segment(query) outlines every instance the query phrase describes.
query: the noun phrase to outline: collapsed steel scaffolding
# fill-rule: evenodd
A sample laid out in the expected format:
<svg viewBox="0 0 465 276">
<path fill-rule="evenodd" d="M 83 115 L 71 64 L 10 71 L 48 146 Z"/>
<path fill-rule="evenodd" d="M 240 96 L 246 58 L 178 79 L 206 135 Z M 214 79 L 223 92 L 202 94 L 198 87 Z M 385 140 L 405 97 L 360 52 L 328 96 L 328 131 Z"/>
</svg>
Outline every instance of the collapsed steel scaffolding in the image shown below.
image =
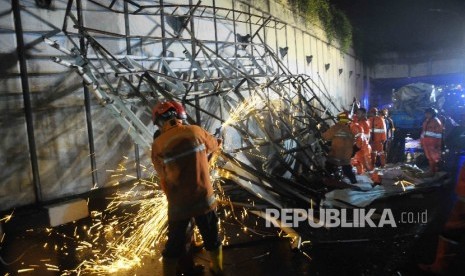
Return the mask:
<svg viewBox="0 0 465 276">
<path fill-rule="evenodd" d="M 88 27 L 83 23 L 83 11 L 81 0 L 69 0 L 62 30 L 74 47 L 70 51 L 47 37 L 44 41 L 66 55 L 52 58 L 55 62 L 73 69 L 83 78 L 86 87 L 103 107 L 126 129 L 136 144 L 142 147 L 150 147 L 153 139 L 153 126 L 151 120 L 151 108 L 156 102 L 165 99 L 181 101 L 190 115 L 188 121 L 202 126 L 224 140 L 224 149 L 217 163 L 220 176 L 233 181 L 259 199 L 277 207 L 282 207 L 298 201 L 312 204 L 311 199 L 317 199 L 322 192 L 319 185 L 325 154 L 318 134 L 334 119 L 331 112 L 338 109 L 327 92 L 323 90 L 307 75 L 294 75 L 283 63 L 277 53 L 265 43 L 261 33 L 264 28 L 282 28 L 286 24 L 269 15 L 258 15 L 237 10 L 204 5 L 200 2 L 188 5 L 165 4 L 163 0 L 156 5 L 152 2 L 124 0 L 120 1 L 91 0 L 87 1 L 109 12 L 124 14 L 126 26 L 124 33 L 116 33 Z M 203 40 L 196 38 L 194 19 L 214 21 L 215 37 L 217 20 L 230 21 L 234 28 L 234 41 Z M 161 36 L 132 36 L 129 32 L 128 20 L 132 16 L 154 17 L 152 28 L 161 30 Z M 99 41 L 101 37 L 126 40 L 126 48 L 124 52 L 113 53 Z M 132 49 L 137 45 L 151 45 L 162 49 L 159 56 L 133 55 Z M 254 32 L 243 36 L 235 32 L 235 22 L 241 22 L 256 26 Z"/>
</svg>

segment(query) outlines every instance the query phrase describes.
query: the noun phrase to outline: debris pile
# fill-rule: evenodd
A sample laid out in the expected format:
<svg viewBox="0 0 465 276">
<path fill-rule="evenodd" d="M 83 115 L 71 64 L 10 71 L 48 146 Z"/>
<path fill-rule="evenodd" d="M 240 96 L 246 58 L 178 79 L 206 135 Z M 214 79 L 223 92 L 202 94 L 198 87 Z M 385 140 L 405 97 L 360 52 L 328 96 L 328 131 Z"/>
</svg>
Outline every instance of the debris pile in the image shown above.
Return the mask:
<svg viewBox="0 0 465 276">
<path fill-rule="evenodd" d="M 436 104 L 437 91 L 434 85 L 423 83 L 414 83 L 402 87 L 397 90 L 393 92 L 392 99 L 394 104 L 393 109 L 399 112 L 404 112 L 411 116 L 415 116 L 417 114 L 422 114 L 426 108 L 431 107 Z"/>
</svg>

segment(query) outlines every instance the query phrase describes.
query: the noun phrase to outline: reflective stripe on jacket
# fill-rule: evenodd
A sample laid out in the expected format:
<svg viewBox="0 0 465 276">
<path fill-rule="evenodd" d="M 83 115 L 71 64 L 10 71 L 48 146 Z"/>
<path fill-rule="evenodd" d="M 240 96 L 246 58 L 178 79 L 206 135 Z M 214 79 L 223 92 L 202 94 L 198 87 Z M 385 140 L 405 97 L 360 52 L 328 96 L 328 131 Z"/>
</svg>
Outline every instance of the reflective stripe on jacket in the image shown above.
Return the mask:
<svg viewBox="0 0 465 276">
<path fill-rule="evenodd" d="M 353 135 L 355 140 L 354 143 L 357 147 L 361 149 L 365 144 L 368 144 L 368 140 L 366 139 L 364 134 L 363 132 L 363 128 L 356 122 L 352 122 L 350 125 L 350 129 Z"/>
<path fill-rule="evenodd" d="M 425 131 L 424 134 L 423 138 L 424 137 L 429 137 L 441 139 L 442 137 L 442 133 L 438 133 L 431 131 Z"/>
<path fill-rule="evenodd" d="M 193 153 L 202 151 L 206 150 L 204 143 L 191 149 L 185 149 L 185 151 L 173 156 L 164 158 L 163 161 L 164 164 L 167 164 L 176 160 L 183 157 Z"/>
<path fill-rule="evenodd" d="M 434 118 L 427 119 L 423 122 L 421 138 L 431 138 L 440 139 L 442 138 L 442 134 L 443 128 L 442 124 L 438 118 L 434 117 Z"/>
<path fill-rule="evenodd" d="M 370 122 L 371 126 L 370 131 L 371 131 L 372 139 L 375 142 L 382 142 L 386 141 L 386 124 L 384 118 L 380 116 L 375 116 L 370 118 Z"/>
<path fill-rule="evenodd" d="M 331 149 L 328 155 L 328 161 L 334 164 L 339 165 L 346 165 L 350 164 L 350 160 L 352 155 L 354 139 L 354 135 L 352 133 L 348 125 L 340 123 L 336 123 L 325 132 L 322 134 L 322 138 L 326 140 L 331 141 Z"/>
<path fill-rule="evenodd" d="M 363 119 L 358 121 L 359 125 L 362 127 L 364 135 L 366 140 L 369 141 L 370 137 L 370 127 L 371 129 L 370 123 L 367 119 Z"/>
<path fill-rule="evenodd" d="M 210 133 L 198 126 L 192 125 L 182 125 L 181 120 L 173 119 L 165 124 L 159 136 L 154 141 L 152 147 L 152 162 L 159 176 L 162 189 L 167 196 L 168 204 L 168 212 L 169 220 L 179 220 L 196 216 L 209 211 L 215 207 L 215 203 L 209 170 L 208 154 L 218 149 L 218 142 Z"/>
</svg>

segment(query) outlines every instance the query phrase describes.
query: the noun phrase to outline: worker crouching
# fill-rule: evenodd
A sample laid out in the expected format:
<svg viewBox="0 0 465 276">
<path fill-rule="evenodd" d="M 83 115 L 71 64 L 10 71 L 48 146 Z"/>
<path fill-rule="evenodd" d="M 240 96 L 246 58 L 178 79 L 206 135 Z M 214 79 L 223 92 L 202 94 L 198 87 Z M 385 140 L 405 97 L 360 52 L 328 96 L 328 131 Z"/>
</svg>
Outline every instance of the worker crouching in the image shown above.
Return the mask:
<svg viewBox="0 0 465 276">
<path fill-rule="evenodd" d="M 201 127 L 193 125 L 183 125 L 183 120 L 187 117 L 184 108 L 179 103 L 170 101 L 158 103 L 153 110 L 153 120 L 160 130 L 160 134 L 154 139 L 152 147 L 152 161 L 160 179 L 160 185 L 167 198 L 168 204 L 168 237 L 163 254 L 163 270 L 165 275 L 176 275 L 177 264 L 179 259 L 185 255 L 186 232 L 193 217 L 202 237 L 206 250 L 210 252 L 212 262 L 211 269 L 214 274 L 222 274 L 222 248 L 218 233 L 218 218 L 215 210 L 216 200 L 210 179 L 208 158 L 209 154 L 219 149 L 218 141 L 214 137 Z"/>
<path fill-rule="evenodd" d="M 328 158 L 326 162 L 326 169 L 330 172 L 335 172 L 338 166 L 342 167 L 343 174 L 348 177 L 351 183 L 354 184 L 357 182 L 355 175 L 352 170 L 350 162 L 353 150 L 354 140 L 354 136 L 352 133 L 348 124 L 350 122 L 348 112 L 341 112 L 337 118 L 338 122 L 322 134 L 322 138 L 326 140 L 331 141 L 331 149 L 328 155 Z"/>
<path fill-rule="evenodd" d="M 434 175 L 438 170 L 438 165 L 441 158 L 441 148 L 443 127 L 441 121 L 437 117 L 437 111 L 433 108 L 429 108 L 425 110 L 425 120 L 423 123 L 421 137 L 421 145 L 428 160 L 429 164 L 429 175 Z"/>
</svg>

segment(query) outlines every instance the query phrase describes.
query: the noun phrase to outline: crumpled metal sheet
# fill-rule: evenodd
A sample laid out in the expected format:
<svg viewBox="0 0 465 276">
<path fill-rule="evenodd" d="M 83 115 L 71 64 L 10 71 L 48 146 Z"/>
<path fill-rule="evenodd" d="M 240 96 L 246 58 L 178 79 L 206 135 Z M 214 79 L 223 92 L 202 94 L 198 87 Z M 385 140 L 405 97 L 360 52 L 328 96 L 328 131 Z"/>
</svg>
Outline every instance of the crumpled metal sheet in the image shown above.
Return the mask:
<svg viewBox="0 0 465 276">
<path fill-rule="evenodd" d="M 328 207 L 357 207 L 361 208 L 366 207 L 378 199 L 383 198 L 400 195 L 420 189 L 436 187 L 442 185 L 447 175 L 447 172 L 440 172 L 433 177 L 421 177 L 418 175 L 413 173 L 411 168 L 395 166 L 379 171 L 382 176 L 382 184 L 372 187 L 372 180 L 366 175 L 357 175 L 358 184 L 352 185 L 354 187 L 347 189 L 335 190 L 325 194 L 325 199 L 322 203 L 323 206 Z"/>
<path fill-rule="evenodd" d="M 414 84 L 409 84 L 400 88 L 393 93 L 392 98 L 395 110 L 405 112 L 412 116 L 417 113 L 423 113 L 425 108 L 430 107 L 436 103 L 437 91 L 434 86 L 435 85 L 424 83 L 412 83 Z"/>
</svg>

